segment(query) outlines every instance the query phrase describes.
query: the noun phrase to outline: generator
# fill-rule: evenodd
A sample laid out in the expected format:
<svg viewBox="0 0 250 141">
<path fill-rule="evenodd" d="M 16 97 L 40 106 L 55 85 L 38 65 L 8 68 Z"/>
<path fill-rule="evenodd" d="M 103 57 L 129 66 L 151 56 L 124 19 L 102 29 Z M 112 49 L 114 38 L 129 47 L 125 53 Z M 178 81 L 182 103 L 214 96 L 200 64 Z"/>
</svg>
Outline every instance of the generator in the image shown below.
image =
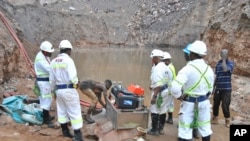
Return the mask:
<svg viewBox="0 0 250 141">
<path fill-rule="evenodd" d="M 115 104 L 116 108 L 121 109 L 135 109 L 140 108 L 144 106 L 144 90 L 140 87 L 138 87 L 138 85 L 131 84 L 128 88 L 125 88 L 121 85 L 114 85 L 111 89 L 111 93 L 115 99 Z M 138 90 L 139 89 L 141 89 L 140 93 L 137 93 L 137 92 Z M 133 89 L 134 88 L 139 88 L 137 89 Z"/>
</svg>

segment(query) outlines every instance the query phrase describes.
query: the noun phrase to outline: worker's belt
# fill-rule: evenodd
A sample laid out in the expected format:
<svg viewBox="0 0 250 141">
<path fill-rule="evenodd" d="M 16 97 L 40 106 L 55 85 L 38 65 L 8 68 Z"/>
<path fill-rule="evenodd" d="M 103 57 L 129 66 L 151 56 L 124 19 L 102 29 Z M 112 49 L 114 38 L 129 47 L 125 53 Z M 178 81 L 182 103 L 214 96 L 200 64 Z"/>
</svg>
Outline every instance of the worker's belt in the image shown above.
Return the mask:
<svg viewBox="0 0 250 141">
<path fill-rule="evenodd" d="M 187 96 L 183 99 L 184 101 L 196 103 L 194 102 L 200 102 L 204 101 L 208 99 L 206 95 L 202 96 L 196 97 Z"/>
<path fill-rule="evenodd" d="M 163 84 L 165 85 L 161 86 L 160 91 L 161 92 L 168 88 L 168 85 L 167 84 Z"/>
<path fill-rule="evenodd" d="M 49 81 L 49 78 L 36 78 L 37 81 Z"/>
<path fill-rule="evenodd" d="M 75 88 L 74 85 L 75 84 L 63 84 L 59 85 L 56 85 L 56 89 L 64 89 L 71 88 Z"/>
</svg>

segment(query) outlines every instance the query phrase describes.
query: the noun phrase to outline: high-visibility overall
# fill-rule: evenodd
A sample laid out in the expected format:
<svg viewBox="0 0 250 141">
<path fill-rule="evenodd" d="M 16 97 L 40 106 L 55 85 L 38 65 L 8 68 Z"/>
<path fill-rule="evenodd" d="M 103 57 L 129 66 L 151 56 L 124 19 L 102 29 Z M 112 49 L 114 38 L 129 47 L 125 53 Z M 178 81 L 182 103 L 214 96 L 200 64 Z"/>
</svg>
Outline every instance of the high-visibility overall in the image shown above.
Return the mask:
<svg viewBox="0 0 250 141">
<path fill-rule="evenodd" d="M 46 110 L 50 110 L 50 109 L 52 102 L 53 98 L 51 93 L 51 89 L 49 81 L 50 63 L 50 58 L 45 56 L 40 50 L 36 56 L 34 64 L 34 67 L 37 79 L 37 82 L 36 82 L 40 90 L 40 97 L 39 95 L 40 106 L 41 108 Z"/>
<path fill-rule="evenodd" d="M 167 108 L 166 106 L 167 109 L 167 112 L 173 112 L 174 110 L 174 98 L 170 91 L 169 91 L 167 96 L 166 101 L 167 105 L 166 103 Z M 172 75 L 173 81 L 176 77 L 176 73 L 174 65 L 173 65 L 171 62 L 168 66 L 172 73 Z M 171 83 L 172 82 L 169 82 L 169 86 Z M 171 87 L 170 85 L 169 87 Z M 171 89 L 167 89 L 169 90 Z"/>
<path fill-rule="evenodd" d="M 49 79 L 50 77 L 51 86 L 56 89 L 56 97 L 58 120 L 58 122 L 62 124 L 67 123 L 70 119 L 72 128 L 75 130 L 82 128 L 83 122 L 81 112 L 80 101 L 78 93 L 76 89 L 72 87 L 72 86 L 77 84 L 78 82 L 77 73 L 75 65 L 73 60 L 67 54 L 63 53 L 59 54 L 56 58 L 52 60 L 51 65 L 51 71 Z"/>
<path fill-rule="evenodd" d="M 184 67 L 180 70 L 176 78 L 172 83 L 171 88 L 171 93 L 178 99 L 182 94 L 182 87 L 187 98 L 187 99 L 182 102 L 179 113 L 179 120 L 178 137 L 184 139 L 188 139 L 186 140 L 192 139 L 192 132 L 193 128 L 198 128 L 199 132 L 203 138 L 212 134 L 210 119 L 210 102 L 206 95 L 209 91 L 211 92 L 213 88 L 212 88 L 214 81 L 214 75 L 213 71 L 210 66 L 205 63 L 203 59 L 198 59 L 191 61 Z"/>
<path fill-rule="evenodd" d="M 151 72 L 151 86 L 149 86 L 153 89 L 159 86 L 161 86 L 165 84 L 167 84 L 172 81 L 172 73 L 170 69 L 166 66 L 164 62 L 161 62 L 156 65 L 153 66 Z M 151 113 L 162 114 L 166 113 L 168 109 L 167 108 L 167 103 L 168 89 L 165 89 L 165 90 L 160 93 L 162 94 L 158 94 L 157 99 L 158 102 L 159 98 L 161 99 L 162 103 L 158 103 L 158 107 L 157 104 L 154 104 L 150 106 Z M 151 99 L 153 95 L 153 93 L 152 92 Z"/>
</svg>

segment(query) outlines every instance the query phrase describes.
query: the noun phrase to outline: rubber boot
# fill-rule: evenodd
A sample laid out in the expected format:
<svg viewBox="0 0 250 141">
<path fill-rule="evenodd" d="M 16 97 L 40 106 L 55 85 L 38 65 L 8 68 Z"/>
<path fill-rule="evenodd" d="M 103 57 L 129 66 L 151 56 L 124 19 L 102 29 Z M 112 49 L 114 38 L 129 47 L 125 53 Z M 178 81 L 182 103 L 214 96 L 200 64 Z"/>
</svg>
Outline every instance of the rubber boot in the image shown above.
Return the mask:
<svg viewBox="0 0 250 141">
<path fill-rule="evenodd" d="M 199 138 L 199 133 L 197 128 L 196 128 L 194 129 L 193 130 L 193 137 L 197 139 Z"/>
<path fill-rule="evenodd" d="M 164 128 L 165 124 L 166 114 L 162 114 L 160 115 L 159 124 L 159 134 L 164 135 Z"/>
<path fill-rule="evenodd" d="M 55 127 L 53 123 L 49 114 L 49 111 L 44 109 L 43 110 L 43 123 L 48 125 L 49 128 L 54 128 Z"/>
<path fill-rule="evenodd" d="M 188 139 L 190 140 L 186 139 L 183 139 L 179 137 L 178 136 L 178 141 L 192 141 L 192 139 Z"/>
<path fill-rule="evenodd" d="M 166 123 L 173 124 L 173 114 L 174 113 L 170 112 L 168 114 L 168 120 L 167 118 Z"/>
<path fill-rule="evenodd" d="M 56 118 L 54 116 L 50 116 L 49 114 L 49 120 L 52 121 Z"/>
<path fill-rule="evenodd" d="M 219 123 L 218 120 L 218 116 L 214 116 L 212 119 L 211 123 L 214 124 L 218 124 Z"/>
<path fill-rule="evenodd" d="M 92 114 L 92 115 L 96 115 L 102 112 L 102 109 L 96 109 L 95 107 L 95 109 Z"/>
<path fill-rule="evenodd" d="M 83 141 L 82 134 L 80 129 L 76 130 L 74 130 L 74 139 L 72 140 L 77 141 Z"/>
<path fill-rule="evenodd" d="M 74 136 L 70 133 L 67 123 L 63 124 L 61 124 L 62 133 L 64 137 L 66 137 L 73 138 Z"/>
<path fill-rule="evenodd" d="M 90 118 L 92 117 L 90 117 L 92 113 L 95 109 L 95 106 L 90 106 L 89 108 L 86 116 L 85 119 L 88 123 L 91 123 L 89 124 L 96 122 L 92 119 Z"/>
<path fill-rule="evenodd" d="M 210 141 L 210 134 L 209 136 L 203 137 L 202 136 L 202 141 Z"/>
<path fill-rule="evenodd" d="M 159 115 L 157 114 L 151 114 L 152 126 L 152 127 L 148 132 L 149 135 L 153 135 L 158 136 L 159 134 L 159 125 L 158 127 L 159 123 L 158 120 L 159 122 Z"/>
<path fill-rule="evenodd" d="M 230 118 L 226 118 L 225 121 L 225 125 L 228 129 L 230 126 Z"/>
</svg>

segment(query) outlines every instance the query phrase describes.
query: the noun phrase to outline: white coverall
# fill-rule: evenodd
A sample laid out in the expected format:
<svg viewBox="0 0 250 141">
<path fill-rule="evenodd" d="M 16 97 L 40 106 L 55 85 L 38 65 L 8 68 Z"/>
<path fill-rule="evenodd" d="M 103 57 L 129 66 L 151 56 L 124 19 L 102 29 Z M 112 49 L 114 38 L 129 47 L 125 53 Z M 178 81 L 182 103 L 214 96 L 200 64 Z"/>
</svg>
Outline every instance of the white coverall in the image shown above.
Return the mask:
<svg viewBox="0 0 250 141">
<path fill-rule="evenodd" d="M 50 58 L 45 56 L 42 52 L 41 50 L 36 56 L 34 64 L 34 67 L 37 79 L 38 78 L 49 78 L 50 66 Z M 49 81 L 37 81 L 37 84 L 40 90 L 40 94 L 42 94 L 39 96 L 40 106 L 41 108 L 46 110 L 50 110 L 50 109 L 52 102 L 53 98 L 51 92 L 51 87 Z"/>
<path fill-rule="evenodd" d="M 71 123 L 72 129 L 75 130 L 82 128 L 83 122 L 81 113 L 81 109 L 79 95 L 76 89 L 72 88 L 67 88 L 63 89 L 57 89 L 56 92 L 56 99 L 57 107 L 58 121 L 59 123 L 64 124 L 68 122 L 70 119 Z M 78 84 L 78 81 L 76 68 L 73 60 L 67 54 L 63 53 L 60 53 L 56 58 L 52 60 L 51 64 L 51 68 L 50 79 L 52 87 L 53 89 L 56 85 L 73 84 Z"/>
<path fill-rule="evenodd" d="M 161 86 L 168 83 L 169 82 L 171 82 L 173 78 L 172 77 L 172 73 L 170 69 L 168 67 L 164 62 L 160 62 L 156 65 L 153 65 L 151 71 L 151 86 L 149 86 L 153 89 L 159 86 Z M 161 92 L 161 95 L 163 99 L 163 103 L 162 103 L 160 108 L 157 107 L 157 104 L 154 104 L 150 106 L 150 109 L 151 113 L 160 114 L 164 114 L 166 113 L 168 109 L 167 108 L 167 101 L 168 91 L 169 93 L 168 88 Z M 151 98 L 153 97 L 153 93 L 152 92 Z M 157 96 L 157 100 L 159 95 L 159 93 Z"/>
<path fill-rule="evenodd" d="M 174 97 L 171 93 L 170 91 L 169 92 L 167 96 L 167 99 L 166 104 L 167 102 L 166 107 L 167 105 L 166 109 L 167 107 L 167 112 L 173 112 L 174 110 Z M 168 66 L 172 73 L 172 79 L 173 81 L 176 77 L 176 73 L 174 65 L 173 65 L 171 62 Z M 171 81 L 168 83 L 170 84 L 173 82 Z M 170 89 L 169 90 L 168 88 L 169 91 Z"/>
<path fill-rule="evenodd" d="M 180 70 L 176 78 L 172 83 L 171 88 L 171 93 L 177 98 L 179 98 L 182 94 L 182 88 L 183 86 L 184 93 L 188 96 L 194 97 L 201 96 L 205 96 L 209 91 L 211 92 L 213 88 L 214 79 L 214 75 L 213 71 L 210 66 L 207 65 L 203 59 L 196 59 L 192 61 L 191 61 L 184 67 Z M 189 140 L 192 139 L 192 130 L 191 126 L 190 126 L 194 119 L 194 102 L 188 102 L 184 100 L 181 104 L 180 110 L 179 113 L 179 120 L 178 137 L 180 138 Z M 202 137 L 204 137 L 208 136 L 212 134 L 210 119 L 210 103 L 209 98 L 205 100 L 198 103 L 198 129 Z M 193 86 L 197 83 L 196 87 Z M 202 77 L 202 74 L 204 74 L 204 77 Z"/>
</svg>

